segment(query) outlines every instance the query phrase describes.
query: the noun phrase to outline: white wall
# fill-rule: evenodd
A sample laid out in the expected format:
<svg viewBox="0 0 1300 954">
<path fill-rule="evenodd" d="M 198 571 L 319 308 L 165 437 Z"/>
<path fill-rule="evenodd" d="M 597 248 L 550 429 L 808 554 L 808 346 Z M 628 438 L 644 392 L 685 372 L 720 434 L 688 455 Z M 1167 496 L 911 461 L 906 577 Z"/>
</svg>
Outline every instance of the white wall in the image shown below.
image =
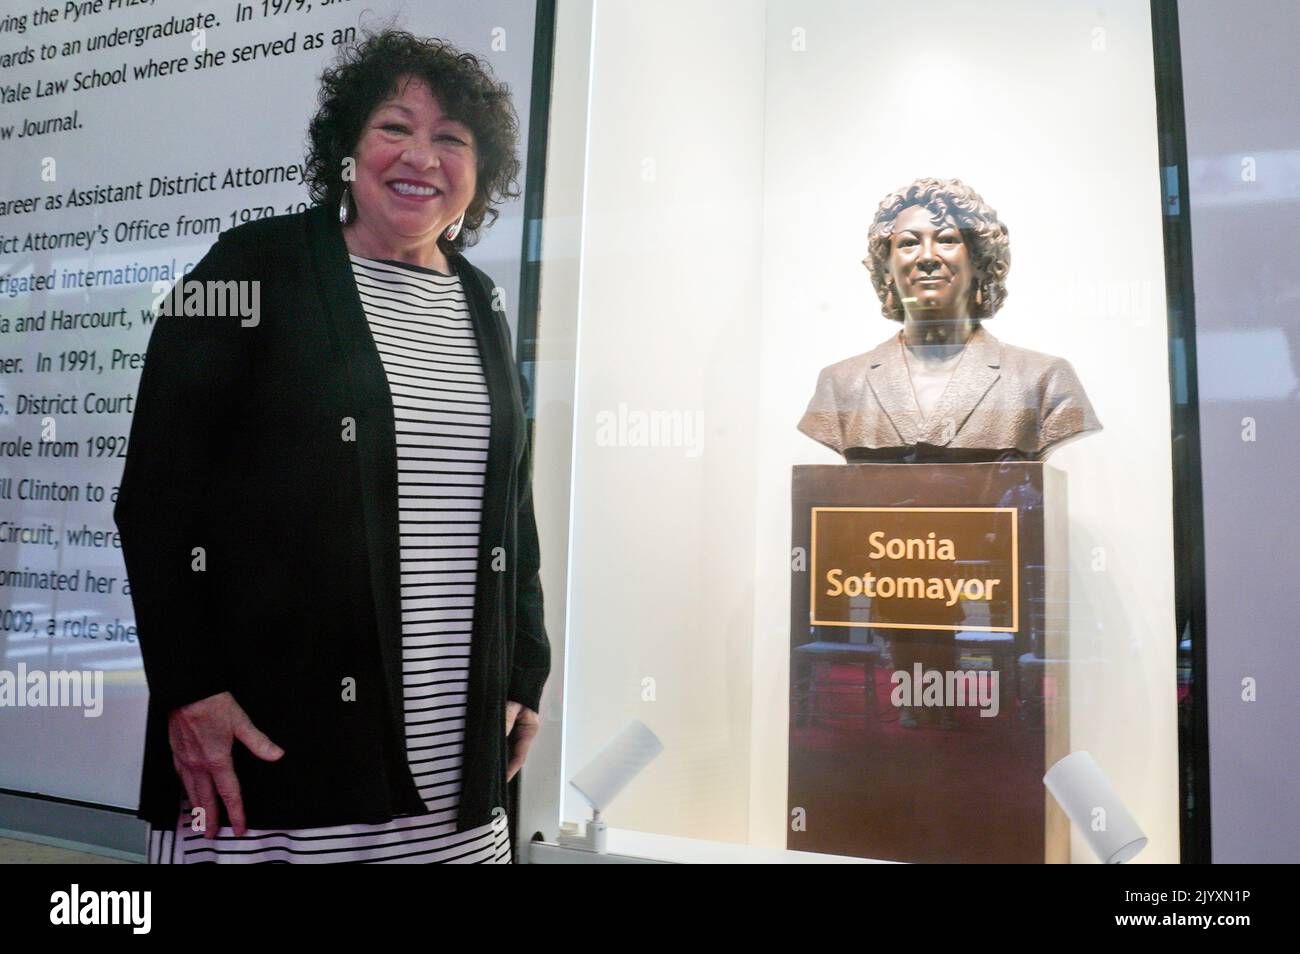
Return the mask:
<svg viewBox="0 0 1300 954">
<path fill-rule="evenodd" d="M 1196 1 L 1179 3 L 1193 255 L 1206 565 L 1207 678 L 1200 692 L 1208 704 L 1212 856 L 1215 863 L 1296 863 L 1300 847 L 1293 833 L 1300 829 L 1300 749 L 1295 740 L 1300 719 L 1295 628 L 1300 598 L 1293 576 L 1300 563 L 1295 475 L 1300 430 L 1300 276 L 1295 267 L 1295 242 L 1275 240 L 1293 232 L 1300 206 L 1300 108 L 1292 83 L 1278 82 L 1279 67 L 1295 71 L 1295 38 L 1300 32 L 1300 6 L 1292 0 L 1257 0 L 1246 18 L 1233 3 Z"/>
<path fill-rule="evenodd" d="M 598 2 L 595 13 L 577 367 L 567 648 L 565 772 L 569 778 L 631 717 L 641 718 L 665 741 L 666 751 L 607 816 L 611 825 L 734 841 L 747 839 L 754 533 L 756 365 L 761 297 L 755 278 L 761 255 L 763 88 L 762 7 L 742 0 L 703 5 L 676 0 L 653 4 Z M 596 423 L 601 412 L 618 413 L 620 402 L 633 412 L 667 412 L 704 423 L 703 452 L 694 457 L 690 447 L 601 446 Z M 643 701 L 643 681 L 653 680 L 655 702 Z M 565 818 L 584 818 L 581 805 L 570 802 Z"/>
</svg>

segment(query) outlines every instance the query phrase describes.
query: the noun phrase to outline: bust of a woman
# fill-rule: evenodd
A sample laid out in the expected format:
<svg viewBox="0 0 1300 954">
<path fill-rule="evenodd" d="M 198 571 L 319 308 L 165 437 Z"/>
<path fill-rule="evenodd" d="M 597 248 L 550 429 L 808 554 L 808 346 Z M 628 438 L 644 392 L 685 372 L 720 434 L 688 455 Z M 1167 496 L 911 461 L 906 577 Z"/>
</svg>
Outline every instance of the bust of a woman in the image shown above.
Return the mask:
<svg viewBox="0 0 1300 954">
<path fill-rule="evenodd" d="M 869 231 L 869 254 L 863 263 L 869 270 L 885 317 L 903 324 L 899 332 L 870 351 L 824 368 L 798 429 L 845 456 L 846 460 L 1039 460 L 1066 441 L 1101 428 L 1077 375 L 1067 360 L 1002 343 L 983 327 L 1005 300 L 1010 258 L 1008 229 L 978 194 L 959 180 L 922 178 L 887 196 L 880 204 Z"/>
</svg>

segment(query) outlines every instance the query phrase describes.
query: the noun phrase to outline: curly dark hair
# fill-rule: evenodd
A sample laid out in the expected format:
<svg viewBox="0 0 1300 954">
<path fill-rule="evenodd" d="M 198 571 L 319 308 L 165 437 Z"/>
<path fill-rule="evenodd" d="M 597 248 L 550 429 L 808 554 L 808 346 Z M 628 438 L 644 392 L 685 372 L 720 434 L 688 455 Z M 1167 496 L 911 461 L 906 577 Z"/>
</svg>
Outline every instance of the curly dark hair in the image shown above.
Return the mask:
<svg viewBox="0 0 1300 954">
<path fill-rule="evenodd" d="M 452 241 L 441 235 L 438 242 L 444 253 L 476 244 L 485 225 L 489 228 L 499 217 L 498 205 L 520 195 L 517 179 L 521 168 L 517 155 L 520 128 L 508 85 L 495 80 L 488 63 L 439 39 L 422 39 L 400 29 L 364 30 L 364 39 L 341 48 L 335 65 L 321 73 L 318 108 L 309 125 L 305 177 L 312 202 L 337 207 L 343 195 L 343 158 L 352 155 L 371 113 L 383 100 L 397 93 L 400 79 L 409 75 L 425 80 L 447 116 L 468 125 L 475 138 L 477 153 L 477 184 L 474 197 L 467 208 L 461 232 Z"/>
<path fill-rule="evenodd" d="M 869 253 L 863 264 L 869 269 L 873 285 L 882 303 L 882 313 L 887 319 L 904 321 L 904 309 L 886 283 L 893 226 L 894 221 L 903 210 L 919 204 L 930 210 L 936 223 L 950 214 L 970 252 L 982 300 L 977 304 L 972 299 L 972 313 L 976 321 L 992 317 L 1007 298 L 1006 278 L 1010 265 L 1009 231 L 976 191 L 957 179 L 919 178 L 908 185 L 887 195 L 880 204 L 869 230 Z"/>
</svg>

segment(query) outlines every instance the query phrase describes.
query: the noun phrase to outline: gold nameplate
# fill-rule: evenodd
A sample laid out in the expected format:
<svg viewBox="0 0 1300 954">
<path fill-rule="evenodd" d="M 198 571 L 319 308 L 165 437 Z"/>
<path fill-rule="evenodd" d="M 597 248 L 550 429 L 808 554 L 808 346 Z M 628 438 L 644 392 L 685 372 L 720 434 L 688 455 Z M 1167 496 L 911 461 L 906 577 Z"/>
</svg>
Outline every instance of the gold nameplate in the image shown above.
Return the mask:
<svg viewBox="0 0 1300 954">
<path fill-rule="evenodd" d="M 894 507 L 812 507 L 811 512 L 811 625 L 987 632 L 1018 632 L 1019 625 L 1018 511 L 1013 507 L 976 508 Z"/>
</svg>

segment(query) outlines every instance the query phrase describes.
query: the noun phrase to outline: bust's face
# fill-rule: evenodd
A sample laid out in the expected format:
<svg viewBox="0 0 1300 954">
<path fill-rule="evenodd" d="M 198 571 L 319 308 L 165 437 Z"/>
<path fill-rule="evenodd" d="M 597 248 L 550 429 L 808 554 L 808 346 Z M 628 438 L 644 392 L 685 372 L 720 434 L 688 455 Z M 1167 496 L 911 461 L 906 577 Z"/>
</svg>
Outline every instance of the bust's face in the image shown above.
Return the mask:
<svg viewBox="0 0 1300 954">
<path fill-rule="evenodd" d="M 890 242 L 889 271 L 894 280 L 896 296 L 910 319 L 955 319 L 968 315 L 975 281 L 973 263 L 960 231 L 950 216 L 937 224 L 932 221 L 933 212 L 924 206 L 914 205 L 903 210 L 895 219 Z"/>
</svg>

